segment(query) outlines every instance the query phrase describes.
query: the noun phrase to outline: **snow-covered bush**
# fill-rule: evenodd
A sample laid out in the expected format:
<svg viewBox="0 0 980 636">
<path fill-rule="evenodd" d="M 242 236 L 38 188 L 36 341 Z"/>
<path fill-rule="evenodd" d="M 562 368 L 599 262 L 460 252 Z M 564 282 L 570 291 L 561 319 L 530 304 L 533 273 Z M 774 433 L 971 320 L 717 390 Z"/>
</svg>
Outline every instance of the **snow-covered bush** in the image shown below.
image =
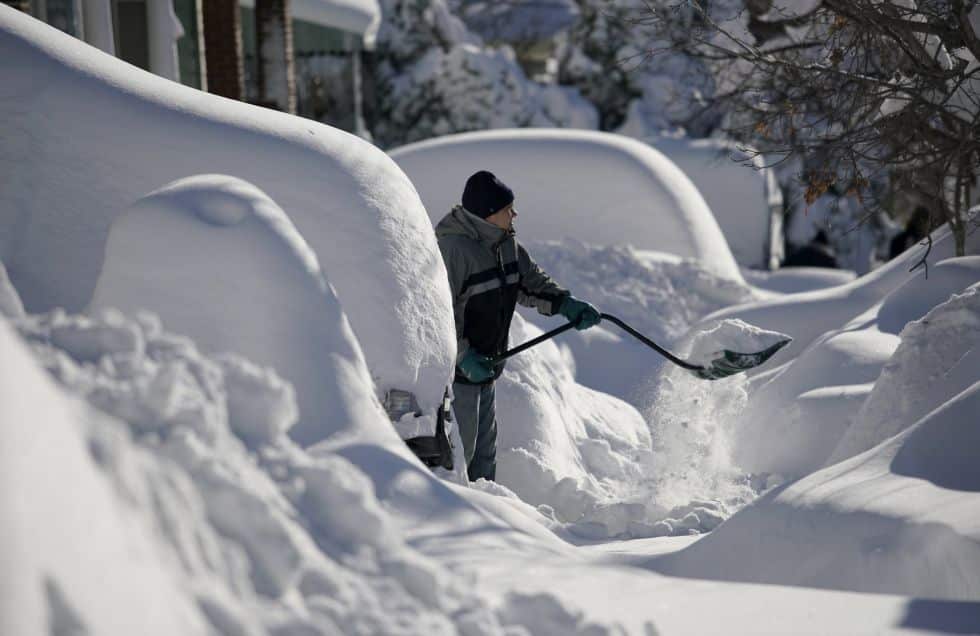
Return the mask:
<svg viewBox="0 0 980 636">
<path fill-rule="evenodd" d="M 373 135 L 382 146 L 395 146 L 436 136 L 473 130 L 522 126 L 596 128 L 595 109 L 573 89 L 541 85 L 529 80 L 515 59 L 513 51 L 507 45 L 496 49 L 483 47 L 479 37 L 468 32 L 442 0 L 411 1 L 385 0 L 382 5 L 385 18 L 379 34 L 372 76 L 378 98 L 372 106 Z"/>
</svg>

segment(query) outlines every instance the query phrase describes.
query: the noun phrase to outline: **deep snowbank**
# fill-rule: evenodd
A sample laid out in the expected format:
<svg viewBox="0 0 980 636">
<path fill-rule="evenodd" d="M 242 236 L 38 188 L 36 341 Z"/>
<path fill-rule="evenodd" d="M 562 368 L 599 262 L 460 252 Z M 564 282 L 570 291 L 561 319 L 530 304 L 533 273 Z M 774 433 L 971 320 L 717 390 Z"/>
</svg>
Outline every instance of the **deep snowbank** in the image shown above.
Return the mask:
<svg viewBox="0 0 980 636">
<path fill-rule="evenodd" d="M 923 257 L 926 247 L 916 246 L 879 268 L 851 282 L 833 287 L 752 302 L 723 309 L 704 318 L 704 323 L 727 318 L 737 318 L 765 329 L 791 334 L 794 343 L 777 353 L 769 366 L 790 360 L 798 355 L 824 333 L 839 328 L 881 300 L 890 292 L 911 279 L 922 275 L 921 271 L 909 272 L 910 268 Z M 944 225 L 933 232 L 933 244 L 927 260 L 930 267 L 955 255 L 953 237 Z M 980 254 L 980 232 L 974 232 L 967 237 L 966 255 Z"/>
<path fill-rule="evenodd" d="M 909 302 L 910 297 L 933 296 L 945 289 L 955 292 L 947 301 L 937 305 L 920 318 L 905 325 L 899 335 L 901 342 L 882 370 L 870 394 L 828 461 L 833 463 L 860 453 L 904 430 L 922 417 L 977 381 L 980 370 L 980 283 L 975 283 L 964 290 L 956 287 L 980 280 L 980 257 L 946 260 L 944 271 L 953 271 L 935 282 L 936 288 L 930 289 L 923 284 L 906 286 L 903 294 L 894 294 L 885 300 L 883 310 L 885 327 L 894 327 L 893 321 L 897 312 L 919 314 L 924 308 Z"/>
<path fill-rule="evenodd" d="M 747 471 L 797 477 L 865 450 L 911 424 L 942 401 L 926 397 L 918 387 L 933 387 L 932 376 L 940 377 L 956 364 L 962 371 L 957 381 L 959 389 L 976 380 L 976 368 L 957 361 L 970 348 L 970 338 L 956 337 L 933 341 L 934 330 L 913 355 L 919 358 L 918 367 L 923 375 L 916 379 L 902 376 L 898 383 L 879 377 L 885 369 L 895 365 L 900 333 L 907 323 L 921 319 L 928 311 L 980 278 L 980 257 L 965 257 L 941 261 L 931 266 L 928 278 L 924 272 L 915 273 L 881 300 L 840 327 L 822 334 L 794 360 L 755 379 L 749 407 L 738 418 L 736 441 L 733 450 L 735 461 Z M 953 378 L 945 378 L 940 383 L 946 390 Z M 871 417 L 868 409 L 882 412 Z M 887 394 L 884 387 L 890 383 L 893 388 Z M 864 444 L 855 441 L 868 436 Z M 878 394 L 868 405 L 871 394 Z"/>
<path fill-rule="evenodd" d="M 450 135 L 397 148 L 389 153 L 415 184 L 433 222 L 442 218 L 453 206 L 459 204 L 466 179 L 479 168 L 492 171 L 515 191 L 518 235 L 522 240 L 545 240 L 571 238 L 593 245 L 630 245 L 639 249 L 657 250 L 699 260 L 714 275 L 739 282 L 742 278 L 727 243 L 701 194 L 687 176 L 663 154 L 645 144 L 626 137 L 592 131 L 525 129 L 501 130 Z"/>
<path fill-rule="evenodd" d="M 776 490 L 736 514 L 712 534 L 683 551 L 651 562 L 652 567 L 665 573 L 694 577 L 823 587 L 939 599 L 980 600 L 980 475 L 974 455 L 961 449 L 977 448 L 976 412 L 980 412 L 980 382 L 970 388 L 921 420 L 913 428 L 869 451 Z"/>
<path fill-rule="evenodd" d="M 658 571 L 689 576 L 824 587 L 952 599 L 980 599 L 980 497 L 976 487 L 980 470 L 969 454 L 957 449 L 973 447 L 977 433 L 980 387 L 976 352 L 980 349 L 980 284 L 974 284 L 915 319 L 929 302 L 958 281 L 976 280 L 976 258 L 950 260 L 933 269 L 937 289 L 911 283 L 889 296 L 865 323 L 814 344 L 781 375 L 790 376 L 796 366 L 798 380 L 856 386 L 863 380 L 871 393 L 858 395 L 856 414 L 835 419 L 831 408 L 816 409 L 800 420 L 812 429 L 830 425 L 840 441 L 830 461 L 842 461 L 774 491 L 733 516 L 715 532 L 684 551 L 651 563 Z M 808 440 L 797 431 L 793 440 L 813 456 L 794 465 L 799 470 L 827 458 L 834 446 L 825 439 Z M 894 350 L 885 363 L 873 352 L 861 361 L 877 338 L 885 338 L 884 351 Z M 912 320 L 899 332 L 897 348 L 890 343 L 896 337 L 877 329 L 904 323 L 898 316 Z M 885 364 L 877 379 L 865 380 Z M 772 438 L 779 439 L 778 418 Z M 790 380 L 783 380 L 784 390 L 794 385 Z M 845 338 L 840 347 L 830 344 Z M 804 402 L 805 392 L 794 401 Z"/>
<path fill-rule="evenodd" d="M 196 91 L 142 71 L 7 6 L 0 6 L 0 114 L 4 135 L 0 156 L 5 182 L 17 186 L 0 188 L 0 255 L 29 312 L 60 306 L 76 312 L 86 306 L 96 285 L 110 223 L 138 199 L 174 181 L 191 175 L 219 173 L 241 178 L 261 189 L 288 214 L 327 272 L 358 272 L 331 280 L 381 391 L 393 387 L 414 391 L 427 412 L 434 409 L 450 376 L 455 340 L 446 274 L 425 211 L 410 181 L 385 154 L 360 139 L 318 123 Z"/>
<path fill-rule="evenodd" d="M 489 600 L 463 578 L 407 544 L 407 530 L 485 537 L 497 550 L 524 547 L 560 553 L 563 545 L 523 512 L 502 503 L 477 507 L 410 458 L 401 441 L 389 448 L 370 441 L 332 438 L 306 452 L 285 436 L 298 415 L 291 388 L 275 372 L 235 355 L 206 356 L 189 339 L 168 333 L 152 315 L 143 313 L 135 321 L 117 313 L 95 318 L 56 312 L 25 317 L 15 324 L 31 351 L 5 322 L 0 323 L 0 422 L 2 553 L 8 567 L 0 595 L 2 632 L 27 636 L 50 634 L 49 627 L 107 635 L 204 633 L 292 636 L 355 634 L 504 634 L 536 633 L 557 619 L 562 633 L 608 633 L 604 624 L 582 624 L 578 612 L 543 618 L 525 608 L 528 598 L 519 593 Z M 39 368 L 35 358 L 64 389 L 85 399 L 92 407 L 65 396 Z"/>
<path fill-rule="evenodd" d="M 629 485 L 642 477 L 636 458 L 649 452 L 650 438 L 646 423 L 635 409 L 622 401 L 577 384 L 560 350 L 554 343 L 548 342 L 525 352 L 511 360 L 497 387 L 498 439 L 498 479 L 528 503 L 548 506 L 551 510 L 546 512 L 564 523 L 593 524 L 589 534 L 604 537 L 626 533 L 631 521 L 647 521 L 649 502 L 627 502 Z M 516 343 L 529 340 L 542 332 L 516 316 L 511 334 Z"/>
<path fill-rule="evenodd" d="M 209 353 L 235 352 L 276 370 L 295 390 L 300 421 L 292 428 L 293 438 L 306 445 L 339 433 L 383 439 L 393 430 L 385 422 L 360 346 L 337 299 L 320 268 L 315 255 L 280 208 L 261 191 L 244 181 L 220 175 L 204 175 L 177 181 L 137 201 L 132 208 L 115 219 L 108 235 L 104 264 L 89 309 L 94 312 L 113 307 L 129 314 L 145 309 L 159 316 L 168 327 L 191 337 L 200 348 Z"/>
<path fill-rule="evenodd" d="M 528 241 L 527 246 L 529 252 L 543 268 L 580 298 L 586 299 L 604 312 L 617 316 L 658 343 L 668 346 L 680 339 L 701 318 L 721 308 L 758 297 L 750 287 L 714 274 L 697 260 L 680 258 L 659 252 L 637 250 L 627 245 L 599 246 L 568 239 L 561 241 Z M 556 342 L 568 347 L 574 357 L 576 381 L 597 390 L 609 393 L 640 407 L 648 405 L 649 382 L 663 364 L 663 358 L 615 326 L 607 323 L 583 332 L 573 331 L 561 335 Z M 536 312 L 519 309 L 526 319 L 542 329 L 552 329 L 561 324 L 560 319 L 544 317 Z M 517 344 L 519 339 L 513 334 L 510 342 Z"/>
<path fill-rule="evenodd" d="M 114 429 L 107 417 L 62 394 L 39 368 L 6 321 L 0 318 L 0 490 L 0 542 L 5 570 L 0 583 L 0 632 L 5 634 L 88 633 L 113 634 L 206 634 L 205 621 L 180 577 L 175 555 L 162 549 L 134 501 L 145 497 L 147 484 L 132 476 L 149 477 L 145 457 L 127 457 L 123 464 L 118 456 L 106 456 L 104 445 L 111 442 Z M 130 472 L 115 487 L 100 474 L 100 469 Z M 162 464 L 154 478 L 174 481 L 172 471 Z M 186 515 L 196 512 L 180 505 Z M 188 504 L 174 497 L 174 504 Z M 182 480 L 171 486 L 186 486 Z M 84 537 L 84 550 L 78 547 Z"/>
</svg>

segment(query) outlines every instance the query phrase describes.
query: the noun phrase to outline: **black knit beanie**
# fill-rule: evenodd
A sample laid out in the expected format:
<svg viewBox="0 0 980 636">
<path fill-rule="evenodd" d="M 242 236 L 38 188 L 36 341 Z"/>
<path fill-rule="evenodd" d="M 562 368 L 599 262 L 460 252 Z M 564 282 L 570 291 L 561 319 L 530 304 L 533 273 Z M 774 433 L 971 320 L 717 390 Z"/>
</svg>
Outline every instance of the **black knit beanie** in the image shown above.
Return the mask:
<svg viewBox="0 0 980 636">
<path fill-rule="evenodd" d="M 484 219 L 498 211 L 514 201 L 514 192 L 489 171 L 478 171 L 467 180 L 462 197 L 462 205 L 469 212 Z"/>
</svg>

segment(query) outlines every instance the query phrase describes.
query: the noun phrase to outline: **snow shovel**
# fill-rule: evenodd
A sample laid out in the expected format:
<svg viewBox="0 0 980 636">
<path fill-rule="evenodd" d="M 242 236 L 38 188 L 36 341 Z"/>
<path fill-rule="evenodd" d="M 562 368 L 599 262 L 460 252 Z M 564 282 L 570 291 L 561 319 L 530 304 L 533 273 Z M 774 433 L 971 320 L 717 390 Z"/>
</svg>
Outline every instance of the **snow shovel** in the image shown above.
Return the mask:
<svg viewBox="0 0 980 636">
<path fill-rule="evenodd" d="M 601 318 L 615 324 L 637 339 L 663 356 L 671 362 L 690 371 L 699 378 L 707 380 L 715 380 L 727 377 L 761 365 L 792 340 L 782 340 L 761 351 L 753 353 L 744 353 L 727 350 L 723 350 L 720 355 L 705 366 L 691 363 L 677 357 L 618 318 L 609 314 L 601 313 Z M 574 327 L 573 323 L 569 322 L 505 352 L 493 358 L 493 362 L 499 362 L 556 336 Z"/>
</svg>

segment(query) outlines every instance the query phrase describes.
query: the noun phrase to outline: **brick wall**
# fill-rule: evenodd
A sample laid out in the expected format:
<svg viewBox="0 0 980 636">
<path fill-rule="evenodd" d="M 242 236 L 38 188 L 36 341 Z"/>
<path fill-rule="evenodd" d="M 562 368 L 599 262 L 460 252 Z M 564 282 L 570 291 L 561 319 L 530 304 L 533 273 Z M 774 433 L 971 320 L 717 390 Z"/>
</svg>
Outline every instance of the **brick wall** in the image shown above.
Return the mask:
<svg viewBox="0 0 980 636">
<path fill-rule="evenodd" d="M 241 24 L 238 0 L 203 0 L 203 13 L 205 49 L 208 91 L 214 94 L 240 100 L 244 94 L 244 71 L 243 66 Z"/>
</svg>

